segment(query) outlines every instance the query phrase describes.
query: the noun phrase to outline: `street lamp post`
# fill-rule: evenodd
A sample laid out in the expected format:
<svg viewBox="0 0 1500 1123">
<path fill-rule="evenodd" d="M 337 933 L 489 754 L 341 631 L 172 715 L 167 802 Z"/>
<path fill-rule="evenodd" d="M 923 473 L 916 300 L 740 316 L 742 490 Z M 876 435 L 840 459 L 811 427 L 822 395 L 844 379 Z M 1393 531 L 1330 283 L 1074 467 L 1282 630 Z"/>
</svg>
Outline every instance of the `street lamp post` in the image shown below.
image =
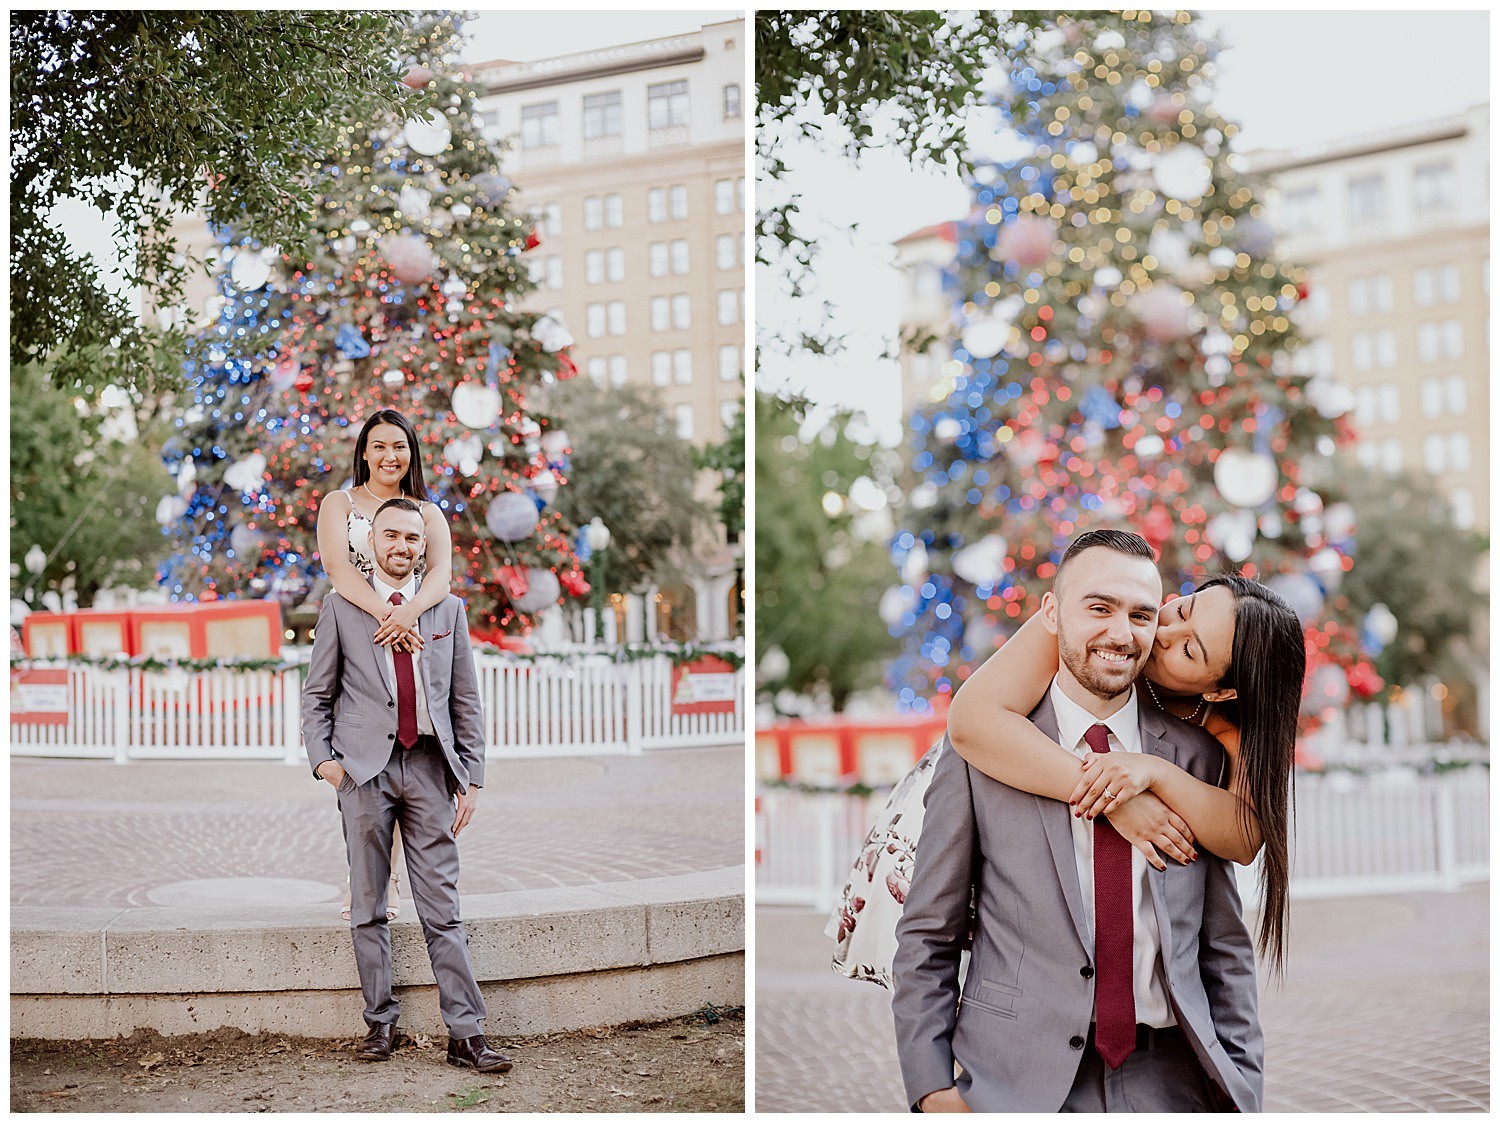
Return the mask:
<svg viewBox="0 0 1500 1123">
<path fill-rule="evenodd" d="M 585 527 L 585 540 L 590 550 L 590 602 L 600 634 L 599 639 L 603 639 L 603 632 L 601 604 L 604 599 L 604 584 L 607 573 L 607 552 L 612 540 L 612 534 L 600 517 L 594 516 Z"/>
</svg>

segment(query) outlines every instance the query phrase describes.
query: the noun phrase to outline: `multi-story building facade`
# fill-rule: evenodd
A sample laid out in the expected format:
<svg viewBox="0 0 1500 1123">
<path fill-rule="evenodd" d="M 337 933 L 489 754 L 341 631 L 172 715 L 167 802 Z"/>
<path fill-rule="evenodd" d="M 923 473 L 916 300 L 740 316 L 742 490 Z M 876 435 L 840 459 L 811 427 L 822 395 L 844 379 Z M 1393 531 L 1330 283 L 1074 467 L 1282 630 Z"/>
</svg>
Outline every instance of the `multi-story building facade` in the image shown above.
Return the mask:
<svg viewBox="0 0 1500 1123">
<path fill-rule="evenodd" d="M 1429 474 L 1448 498 L 1456 525 L 1485 531 L 1489 521 L 1489 238 L 1488 105 L 1478 105 L 1457 116 L 1305 149 L 1249 154 L 1250 165 L 1273 180 L 1268 210 L 1280 236 L 1281 254 L 1309 269 L 1309 293 L 1302 329 L 1311 342 L 1297 356 L 1301 369 L 1331 377 L 1354 392 L 1357 461 L 1369 471 L 1414 471 Z"/>
<path fill-rule="evenodd" d="M 574 358 L 585 375 L 601 385 L 643 384 L 652 387 L 674 420 L 679 436 L 699 446 L 720 441 L 743 402 L 747 201 L 745 147 L 748 106 L 744 74 L 747 24 L 737 19 L 702 26 L 697 32 L 528 62 L 489 62 L 472 67 L 485 135 L 511 144 L 502 165 L 535 216 L 542 244 L 529 255 L 538 286 L 524 306 L 560 317 L 575 337 Z M 693 582 L 693 632 L 702 639 L 732 634 L 740 613 L 739 544 L 720 541 L 699 542 L 694 552 L 702 575 Z M 675 631 L 687 608 L 681 592 L 654 591 L 647 597 L 644 632 Z M 715 481 L 706 475 L 699 483 L 703 499 L 711 499 Z"/>
</svg>

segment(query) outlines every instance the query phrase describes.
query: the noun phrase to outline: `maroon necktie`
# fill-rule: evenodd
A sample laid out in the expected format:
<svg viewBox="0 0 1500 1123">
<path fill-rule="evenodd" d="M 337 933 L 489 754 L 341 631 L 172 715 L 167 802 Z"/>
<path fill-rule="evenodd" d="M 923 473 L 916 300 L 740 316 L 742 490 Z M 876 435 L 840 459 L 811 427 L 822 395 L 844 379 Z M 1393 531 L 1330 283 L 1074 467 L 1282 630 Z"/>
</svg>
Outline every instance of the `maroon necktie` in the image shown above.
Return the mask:
<svg viewBox="0 0 1500 1123">
<path fill-rule="evenodd" d="M 1132 846 L 1101 816 L 1094 818 L 1093 863 L 1096 980 L 1095 1041 L 1098 1053 L 1111 1069 L 1118 1069 L 1136 1048 L 1136 1020 L 1133 987 L 1133 955 Z M 1107 726 L 1095 723 L 1085 734 L 1085 741 L 1094 753 L 1110 753 Z"/>
<path fill-rule="evenodd" d="M 408 750 L 416 744 L 418 737 L 415 679 L 411 653 L 393 646 L 392 651 L 397 689 L 398 726 L 397 743 L 404 749 Z M 399 606 L 405 601 L 401 593 L 395 591 L 389 598 L 390 603 Z"/>
</svg>

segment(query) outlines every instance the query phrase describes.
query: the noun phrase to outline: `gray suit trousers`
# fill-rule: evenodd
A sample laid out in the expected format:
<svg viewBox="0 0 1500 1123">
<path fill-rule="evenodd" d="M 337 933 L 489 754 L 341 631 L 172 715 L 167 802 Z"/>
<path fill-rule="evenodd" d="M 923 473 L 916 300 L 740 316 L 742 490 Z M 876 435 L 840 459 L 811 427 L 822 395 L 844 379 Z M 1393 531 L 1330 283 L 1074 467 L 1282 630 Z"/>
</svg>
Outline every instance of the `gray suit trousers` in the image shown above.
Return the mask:
<svg viewBox="0 0 1500 1123">
<path fill-rule="evenodd" d="M 481 1034 L 487 1011 L 472 969 L 458 896 L 459 856 L 453 832 L 455 783 L 442 754 L 425 739 L 411 752 L 394 749 L 383 771 L 361 785 L 346 776 L 338 797 L 350 867 L 351 901 L 350 923 L 368 1024 L 396 1023 L 400 1006 L 393 993 L 390 933 L 386 913 L 393 826 L 399 820 L 405 849 L 408 877 L 439 992 L 441 1015 L 451 1037 L 468 1038 Z"/>
</svg>

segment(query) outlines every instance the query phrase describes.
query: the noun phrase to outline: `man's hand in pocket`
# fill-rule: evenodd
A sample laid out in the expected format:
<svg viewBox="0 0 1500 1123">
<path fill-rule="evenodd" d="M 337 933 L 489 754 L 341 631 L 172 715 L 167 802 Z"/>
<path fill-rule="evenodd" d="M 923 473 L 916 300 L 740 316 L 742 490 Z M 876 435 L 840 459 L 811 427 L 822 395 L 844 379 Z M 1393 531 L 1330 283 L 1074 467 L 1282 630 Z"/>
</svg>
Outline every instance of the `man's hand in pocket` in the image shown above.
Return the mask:
<svg viewBox="0 0 1500 1123">
<path fill-rule="evenodd" d="M 320 764 L 317 770 L 319 776 L 330 784 L 337 790 L 341 785 L 346 774 L 343 768 L 335 761 L 330 760 Z"/>
</svg>

